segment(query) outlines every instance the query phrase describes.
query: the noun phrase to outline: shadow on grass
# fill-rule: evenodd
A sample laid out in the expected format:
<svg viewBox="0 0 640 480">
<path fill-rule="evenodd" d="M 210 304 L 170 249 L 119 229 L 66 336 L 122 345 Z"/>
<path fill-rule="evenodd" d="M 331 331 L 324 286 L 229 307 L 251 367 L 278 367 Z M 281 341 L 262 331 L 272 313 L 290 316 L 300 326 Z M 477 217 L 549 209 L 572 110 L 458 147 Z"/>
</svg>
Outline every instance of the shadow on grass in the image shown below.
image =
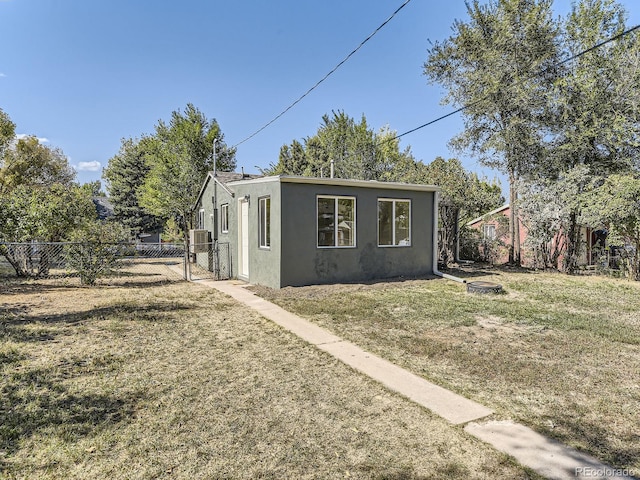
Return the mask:
<svg viewBox="0 0 640 480">
<path fill-rule="evenodd" d="M 55 336 L 65 333 L 58 327 L 79 325 L 88 321 L 101 321 L 112 320 L 138 322 L 172 322 L 175 314 L 189 310 L 194 307 L 186 304 L 174 302 L 158 302 L 142 304 L 135 304 L 126 302 L 83 311 L 57 314 L 30 314 L 27 307 L 17 307 L 12 314 L 0 316 L 0 340 L 10 340 L 16 342 L 37 342 L 54 340 Z"/>
<path fill-rule="evenodd" d="M 640 435 L 637 431 L 629 433 L 625 438 L 612 435 L 603 424 L 589 421 L 582 416 L 574 413 L 562 414 L 553 415 L 554 429 L 543 426 L 539 428 L 540 433 L 566 443 L 573 439 L 580 439 L 591 454 L 615 468 L 629 468 L 640 456 Z"/>
<path fill-rule="evenodd" d="M 5 471 L 11 467 L 5 456 L 15 454 L 20 448 L 20 444 L 36 434 L 43 432 L 49 437 L 54 436 L 65 442 L 75 442 L 101 429 L 111 427 L 132 417 L 143 395 L 129 392 L 126 396 L 118 396 L 99 393 L 72 393 L 61 384 L 53 368 L 42 368 L 16 372 L 7 375 L 0 388 L 0 451 L 5 452 L 0 457 L 0 472 Z"/>
</svg>

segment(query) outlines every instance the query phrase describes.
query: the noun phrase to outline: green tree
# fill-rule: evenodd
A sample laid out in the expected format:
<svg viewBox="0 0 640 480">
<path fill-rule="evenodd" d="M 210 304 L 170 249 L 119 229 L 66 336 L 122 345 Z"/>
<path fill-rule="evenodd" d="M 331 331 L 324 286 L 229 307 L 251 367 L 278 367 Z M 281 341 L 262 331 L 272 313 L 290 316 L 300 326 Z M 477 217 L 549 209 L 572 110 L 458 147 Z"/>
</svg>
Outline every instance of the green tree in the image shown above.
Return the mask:
<svg viewBox="0 0 640 480">
<path fill-rule="evenodd" d="M 560 179 L 579 166 L 586 166 L 586 173 L 582 175 L 577 186 L 576 195 L 580 195 L 595 178 L 629 170 L 632 166 L 632 159 L 638 156 L 639 113 L 637 99 L 634 106 L 628 91 L 637 91 L 640 87 L 638 71 L 631 73 L 627 61 L 635 52 L 636 59 L 639 53 L 637 38 L 619 40 L 581 56 L 571 63 L 567 74 L 557 78 L 550 95 L 555 116 L 552 141 L 548 153 L 544 176 L 553 180 Z M 624 31 L 626 13 L 622 7 L 611 0 L 584 0 L 575 4 L 565 22 L 563 47 L 568 55 L 575 55 L 595 45 Z M 577 267 L 581 247 L 579 219 L 580 215 L 579 203 L 574 202 L 574 208 L 568 210 L 568 222 L 565 226 L 566 250 L 563 260 L 563 270 L 571 274 Z"/>
<path fill-rule="evenodd" d="M 132 139 L 122 139 L 119 152 L 109 160 L 107 167 L 103 170 L 103 177 L 107 182 L 107 188 L 114 211 L 114 220 L 128 228 L 132 237 L 146 231 L 153 231 L 162 226 L 163 219 L 149 213 L 145 208 L 140 205 L 139 194 L 145 182 L 150 169 L 146 161 L 145 142 L 139 142 Z"/>
<path fill-rule="evenodd" d="M 15 138 L 15 124 L 11 120 L 9 116 L 0 108 L 0 166 L 2 166 L 4 162 L 4 156 L 6 151 L 14 140 Z"/>
<path fill-rule="evenodd" d="M 589 185 L 593 180 L 588 168 L 583 165 L 578 165 L 554 178 L 545 178 L 534 181 L 521 181 L 518 186 L 519 194 L 518 206 L 522 221 L 527 230 L 526 244 L 534 251 L 534 261 L 544 268 L 559 269 L 559 259 L 567 256 L 570 239 L 568 234 L 573 232 L 572 228 L 579 229 L 578 220 L 582 219 L 575 216 L 584 206 L 588 201 L 585 195 L 585 185 Z M 576 257 L 582 251 L 579 243 L 574 245 Z"/>
<path fill-rule="evenodd" d="M 98 180 L 93 181 L 85 183 L 80 186 L 89 196 L 94 197 L 99 197 L 105 195 L 102 189 L 102 183 Z"/>
<path fill-rule="evenodd" d="M 119 244 L 128 240 L 129 232 L 119 224 L 111 222 L 103 222 L 95 220 L 84 223 L 71 233 L 69 237 L 70 243 L 66 248 L 67 266 L 77 272 L 83 285 L 95 285 L 98 278 L 109 275 L 122 266 Z"/>
<path fill-rule="evenodd" d="M 504 202 L 499 184 L 491 184 L 479 179 L 476 174 L 466 171 L 459 159 L 452 159 L 446 160 L 438 156 L 435 160 L 421 169 L 420 183 L 434 184 L 442 188 L 439 206 L 440 236 L 439 241 L 439 258 L 445 265 L 449 265 L 457 261 L 457 246 L 459 239 L 459 228 L 461 221 L 465 222 L 499 206 Z"/>
<path fill-rule="evenodd" d="M 329 177 L 333 169 L 333 176 L 339 178 L 388 181 L 403 181 L 396 167 L 403 163 L 409 165 L 416 163 L 408 148 L 401 152 L 399 148 L 399 141 L 389 128 L 383 128 L 377 133 L 369 127 L 364 114 L 359 123 L 342 111 L 334 112 L 330 115 L 324 115 L 319 129 L 313 136 L 307 137 L 301 142 L 294 140 L 290 146 L 286 145 L 281 148 L 279 162 L 264 172 L 268 174 L 285 174 L 320 177 Z"/>
<path fill-rule="evenodd" d="M 164 218 L 176 218 L 185 235 L 190 224 L 190 212 L 208 171 L 213 169 L 212 155 L 214 139 L 217 139 L 217 153 L 216 158 L 217 168 L 222 171 L 232 171 L 235 167 L 235 149 L 227 147 L 217 121 L 208 119 L 193 104 L 188 104 L 184 112 L 174 111 L 168 124 L 161 120 L 156 125 L 154 135 L 145 137 L 141 140 L 149 170 L 138 193 L 140 205 L 153 215 Z"/>
<path fill-rule="evenodd" d="M 544 136 L 548 129 L 546 94 L 557 72 L 553 67 L 557 64 L 559 29 L 552 17 L 551 0 L 494 0 L 483 6 L 475 0 L 467 4 L 468 22 L 456 21 L 453 26 L 453 35 L 444 41 L 436 43 L 429 52 L 423 71 L 431 82 L 440 84 L 447 90 L 444 103 L 466 108 L 462 112 L 465 130 L 450 142 L 456 149 L 469 152 L 484 165 L 497 168 L 509 178 L 511 211 L 509 260 L 520 265 L 519 227 L 516 207 L 516 182 L 519 177 L 537 168 L 543 157 Z"/>
<path fill-rule="evenodd" d="M 601 186 L 592 190 L 587 193 L 587 200 L 582 210 L 582 217 L 592 225 L 606 226 L 609 232 L 607 242 L 611 245 L 619 245 L 625 247 L 631 247 L 631 254 L 629 260 L 629 274 L 635 280 L 640 280 L 640 177 L 628 174 L 624 175 L 614 174 L 605 179 Z"/>
<path fill-rule="evenodd" d="M 96 210 L 90 196 L 77 185 L 70 186 L 58 183 L 45 188 L 35 188 L 24 185 L 16 186 L 10 194 L 0 195 L 0 241 L 7 242 L 56 242 L 67 240 L 73 230 L 96 217 Z M 19 276 L 42 276 L 48 274 L 49 266 L 48 257 L 49 247 L 43 247 L 38 271 L 33 272 L 30 267 L 30 250 L 26 247 L 0 244 L 0 255 L 4 255 Z"/>
<path fill-rule="evenodd" d="M 75 173 L 69 164 L 67 158 L 61 150 L 43 145 L 33 136 L 17 140 L 13 148 L 6 149 L 0 167 L 0 194 L 8 193 L 14 188 L 20 185 L 48 188 L 55 184 L 71 185 L 75 178 Z"/>
</svg>

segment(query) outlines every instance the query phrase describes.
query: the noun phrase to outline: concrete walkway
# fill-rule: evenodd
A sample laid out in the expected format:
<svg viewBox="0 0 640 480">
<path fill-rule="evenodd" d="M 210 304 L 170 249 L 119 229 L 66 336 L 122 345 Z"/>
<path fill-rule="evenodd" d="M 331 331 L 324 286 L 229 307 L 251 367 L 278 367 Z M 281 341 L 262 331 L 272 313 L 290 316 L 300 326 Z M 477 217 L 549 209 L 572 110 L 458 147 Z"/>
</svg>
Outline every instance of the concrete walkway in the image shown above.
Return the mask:
<svg viewBox="0 0 640 480">
<path fill-rule="evenodd" d="M 465 431 L 505 453 L 512 456 L 520 463 L 547 478 L 560 480 L 574 478 L 605 479 L 634 479 L 633 475 L 640 473 L 617 470 L 602 463 L 592 457 L 539 434 L 525 426 L 506 421 L 486 421 L 482 423 L 475 422 L 494 413 L 489 408 L 449 391 L 405 370 L 338 337 L 330 332 L 259 297 L 247 290 L 245 282 L 200 280 L 195 283 L 206 285 L 219 291 L 254 309 L 263 316 L 346 364 L 440 416 L 455 425 L 466 424 Z"/>
</svg>

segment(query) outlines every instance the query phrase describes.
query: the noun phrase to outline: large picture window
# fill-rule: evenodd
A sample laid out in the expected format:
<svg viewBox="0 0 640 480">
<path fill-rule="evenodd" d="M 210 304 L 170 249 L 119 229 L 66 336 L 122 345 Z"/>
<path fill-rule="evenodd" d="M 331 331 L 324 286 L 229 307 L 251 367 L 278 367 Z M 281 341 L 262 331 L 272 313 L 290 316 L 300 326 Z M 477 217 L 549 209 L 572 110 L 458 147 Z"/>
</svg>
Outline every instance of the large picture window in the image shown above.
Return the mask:
<svg viewBox="0 0 640 480">
<path fill-rule="evenodd" d="M 259 199 L 259 244 L 260 248 L 270 248 L 270 197 L 263 197 Z"/>
<path fill-rule="evenodd" d="M 356 201 L 355 197 L 330 196 L 317 196 L 317 230 L 318 236 L 317 247 L 355 247 L 356 243 Z"/>
<path fill-rule="evenodd" d="M 394 199 L 378 199 L 378 246 L 411 246 L 411 234 L 410 230 L 411 220 L 411 204 L 410 200 Z"/>
<path fill-rule="evenodd" d="M 229 229 L 228 224 L 229 226 L 229 213 L 228 215 L 229 210 L 228 209 L 229 205 L 227 204 L 223 204 L 222 206 L 221 204 L 220 215 L 221 225 L 220 225 L 222 234 L 223 233 L 228 233 Z"/>
</svg>

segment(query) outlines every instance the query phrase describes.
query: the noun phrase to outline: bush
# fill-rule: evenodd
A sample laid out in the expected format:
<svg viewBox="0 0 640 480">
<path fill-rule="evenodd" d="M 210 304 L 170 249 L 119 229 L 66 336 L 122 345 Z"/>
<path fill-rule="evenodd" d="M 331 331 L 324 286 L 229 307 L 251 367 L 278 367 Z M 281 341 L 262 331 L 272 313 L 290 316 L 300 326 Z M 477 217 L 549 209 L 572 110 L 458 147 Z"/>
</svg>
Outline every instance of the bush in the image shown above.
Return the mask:
<svg viewBox="0 0 640 480">
<path fill-rule="evenodd" d="M 95 221 L 87 224 L 73 232 L 70 239 L 73 243 L 68 245 L 66 254 L 68 267 L 79 274 L 82 285 L 94 285 L 99 277 L 108 276 L 120 268 L 120 256 L 121 243 L 127 240 L 128 236 L 124 228 L 118 224 Z"/>
</svg>

